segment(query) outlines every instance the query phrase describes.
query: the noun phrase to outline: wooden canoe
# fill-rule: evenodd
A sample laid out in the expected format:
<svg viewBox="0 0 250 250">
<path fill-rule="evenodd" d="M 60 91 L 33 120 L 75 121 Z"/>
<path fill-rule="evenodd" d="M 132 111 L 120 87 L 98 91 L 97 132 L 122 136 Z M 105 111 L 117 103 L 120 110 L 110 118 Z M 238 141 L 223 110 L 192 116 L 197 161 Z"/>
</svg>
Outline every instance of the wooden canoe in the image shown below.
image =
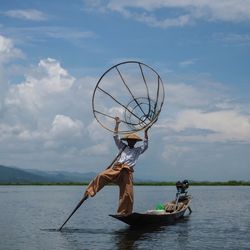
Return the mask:
<svg viewBox="0 0 250 250">
<path fill-rule="evenodd" d="M 150 212 L 143 213 L 139 213 L 135 212 L 128 215 L 110 215 L 110 216 L 123 222 L 131 226 L 136 226 L 157 225 L 166 225 L 175 223 L 177 220 L 183 217 L 187 209 L 188 209 L 190 214 L 192 211 L 190 207 L 191 197 L 187 196 L 189 197 L 182 201 L 183 203 L 183 207 L 172 212 L 166 212 L 164 211 L 160 213 L 152 213 L 153 210 L 150 210 Z M 167 203 L 170 204 L 175 204 L 175 201 L 174 201 Z"/>
</svg>

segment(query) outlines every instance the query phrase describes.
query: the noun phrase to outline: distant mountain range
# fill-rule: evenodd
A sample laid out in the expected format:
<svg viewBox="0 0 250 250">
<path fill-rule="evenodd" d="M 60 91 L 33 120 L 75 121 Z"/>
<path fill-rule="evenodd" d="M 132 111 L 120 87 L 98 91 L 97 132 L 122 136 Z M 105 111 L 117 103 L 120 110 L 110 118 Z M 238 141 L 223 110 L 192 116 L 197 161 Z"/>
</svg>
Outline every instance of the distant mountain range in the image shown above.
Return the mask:
<svg viewBox="0 0 250 250">
<path fill-rule="evenodd" d="M 43 171 L 26 169 L 24 170 L 19 168 L 0 165 L 0 184 L 9 183 L 23 184 L 40 183 L 66 183 L 73 182 L 75 183 L 88 182 L 96 176 L 96 172 L 80 173 L 75 172 L 57 171 Z"/>
<path fill-rule="evenodd" d="M 16 167 L 12 167 L 0 165 L 0 184 L 34 184 L 38 183 L 41 184 L 52 183 L 50 184 L 57 183 L 87 183 L 91 181 L 98 173 L 93 172 L 81 173 L 77 172 L 57 171 L 44 171 L 28 169 L 21 169 Z M 152 180 L 145 180 L 134 178 L 135 182 L 152 182 Z"/>
<path fill-rule="evenodd" d="M 57 171 L 44 171 L 28 169 L 22 169 L 15 167 L 9 167 L 0 165 L 0 185 L 9 184 L 65 184 L 73 184 L 88 183 L 98 174 L 94 172 L 82 173 L 77 172 Z M 225 185 L 234 186 L 245 185 L 250 186 L 250 181 L 239 181 L 235 180 L 220 182 L 222 181 L 216 181 L 212 182 L 208 181 L 196 181 L 188 180 L 193 185 L 205 185 L 209 186 L 216 185 Z M 175 182 L 162 182 L 156 181 L 145 179 L 139 179 L 135 178 L 134 182 L 138 184 L 143 183 L 150 183 L 155 186 L 158 182 L 158 185 L 175 185 Z"/>
</svg>

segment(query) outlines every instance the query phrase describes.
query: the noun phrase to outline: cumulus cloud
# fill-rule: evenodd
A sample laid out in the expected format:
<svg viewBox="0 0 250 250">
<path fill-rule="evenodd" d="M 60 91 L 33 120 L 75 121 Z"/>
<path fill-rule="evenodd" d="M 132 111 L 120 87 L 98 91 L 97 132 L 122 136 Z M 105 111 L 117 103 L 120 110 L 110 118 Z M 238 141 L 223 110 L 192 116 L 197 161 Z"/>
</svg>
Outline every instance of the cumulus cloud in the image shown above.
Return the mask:
<svg viewBox="0 0 250 250">
<path fill-rule="evenodd" d="M 43 21 L 47 19 L 47 15 L 40 11 L 35 9 L 16 9 L 14 10 L 10 10 L 5 12 L 5 15 L 14 18 L 23 19 L 27 20 L 38 21 Z"/>
<path fill-rule="evenodd" d="M 21 50 L 15 47 L 12 40 L 1 35 L 0 36 L 0 64 L 2 64 L 7 62 L 15 58 L 23 58 L 24 56 L 24 55 Z"/>
<path fill-rule="evenodd" d="M 81 121 L 77 120 L 74 121 L 74 120 L 69 117 L 62 115 L 56 115 L 52 123 L 52 127 L 51 131 L 53 136 L 57 138 L 58 137 L 66 137 L 66 138 L 70 136 L 80 136 L 83 128 L 83 125 Z"/>
<path fill-rule="evenodd" d="M 74 148 L 77 148 L 79 145 L 79 141 L 83 139 L 82 138 L 84 134 L 84 125 L 82 121 L 78 120 L 74 120 L 70 117 L 63 115 L 56 115 L 51 125 L 51 127 L 44 135 L 44 144 L 45 148 L 50 149 L 55 149 L 59 148 L 60 149 L 65 148 L 65 146 L 69 148 L 65 151 L 71 151 L 73 147 Z"/>
<path fill-rule="evenodd" d="M 8 68 L 9 68 L 11 64 L 10 63 L 12 60 L 17 59 L 24 58 L 24 55 L 22 51 L 14 46 L 14 44 L 12 40 L 4 36 L 0 35 L 0 118 L 4 110 L 4 102 L 5 96 L 9 88 L 8 82 L 6 79 L 7 75 L 7 71 L 6 64 L 8 64 Z"/>
<path fill-rule="evenodd" d="M 223 94 L 228 90 L 220 84 L 207 82 L 197 85 L 193 84 L 189 84 L 182 82 L 178 83 L 168 83 L 166 86 L 166 98 L 169 104 L 173 105 L 177 108 L 198 108 L 209 109 L 214 108 L 227 100 L 226 94 Z M 200 79 L 193 79 L 193 83 L 196 81 Z M 204 82 L 204 78 L 202 81 Z"/>
<path fill-rule="evenodd" d="M 203 74 L 203 77 L 192 78 L 192 84 L 188 84 L 183 82 L 179 83 L 166 83 L 166 107 L 163 107 L 159 122 L 155 125 L 168 140 L 168 143 L 181 142 L 195 142 L 199 143 L 216 142 L 231 142 L 237 144 L 250 142 L 250 127 L 249 102 L 245 101 L 241 103 L 231 91 L 231 90 L 220 83 L 207 79 Z"/>
<path fill-rule="evenodd" d="M 51 150 L 59 152 L 65 152 L 66 155 L 71 154 L 76 154 L 76 152 L 81 155 L 85 147 L 89 147 L 87 142 L 88 132 L 84 130 L 85 124 L 89 124 L 93 119 L 90 108 L 91 96 L 96 79 L 88 77 L 77 80 L 66 71 L 61 65 L 59 61 L 51 58 L 47 58 L 40 61 L 36 66 L 32 66 L 25 76 L 25 80 L 17 84 L 5 84 L 2 94 L 1 103 L 0 130 L 1 152 L 8 148 L 6 155 L 10 154 L 14 155 L 19 154 L 20 150 L 27 154 L 36 150 L 43 155 L 48 154 Z M 5 82 L 1 83 L 0 87 Z"/>
<path fill-rule="evenodd" d="M 84 1 L 87 9 L 97 10 L 104 12 L 112 11 L 121 13 L 125 18 L 132 18 L 136 20 L 147 24 L 151 26 L 164 28 L 188 25 L 198 21 L 198 20 L 215 21 L 229 21 L 231 22 L 250 21 L 250 2 L 243 0 L 233 0 L 229 1 L 225 0 L 219 1 L 211 0 L 213 1 L 205 0 L 204 1 L 196 0 L 177 1 L 171 0 L 150 0 L 146 1 L 142 0 L 133 1 L 111 0 L 103 2 L 103 1 L 88 1 Z M 154 12 L 158 10 L 165 10 L 165 15 L 163 14 L 161 19 L 158 18 Z"/>
<path fill-rule="evenodd" d="M 35 85 L 40 90 L 42 90 L 49 93 L 53 93 L 62 92 L 67 90 L 70 89 L 73 84 L 74 80 L 75 80 L 74 77 L 70 76 L 66 70 L 62 68 L 59 62 L 54 59 L 48 58 L 39 62 L 38 67 L 35 73 L 35 77 L 31 75 L 27 77 L 26 83 L 25 84 L 33 87 L 33 89 Z"/>
<path fill-rule="evenodd" d="M 6 95 L 4 103 L 6 111 L 5 114 L 5 118 L 10 123 L 16 123 L 25 124 L 30 127 L 35 127 L 44 125 L 58 113 L 65 111 L 65 109 L 71 104 L 66 102 L 74 101 L 70 97 L 70 93 L 75 79 L 64 70 L 56 60 L 49 58 L 40 61 L 37 67 L 34 67 L 26 77 L 25 81 L 19 84 L 10 86 Z M 62 103 L 62 99 L 65 99 L 66 103 Z"/>
<path fill-rule="evenodd" d="M 250 117 L 246 115 L 241 114 L 236 111 L 232 110 L 226 111 L 204 112 L 200 110 L 190 110 L 192 109 L 183 111 L 178 114 L 176 119 L 168 124 L 167 127 L 172 129 L 173 131 L 180 132 L 190 129 L 196 129 L 205 132 L 201 134 L 191 135 L 185 135 L 179 136 L 179 139 L 184 141 L 215 142 L 224 142 L 228 141 L 241 142 L 250 142 Z"/>
</svg>

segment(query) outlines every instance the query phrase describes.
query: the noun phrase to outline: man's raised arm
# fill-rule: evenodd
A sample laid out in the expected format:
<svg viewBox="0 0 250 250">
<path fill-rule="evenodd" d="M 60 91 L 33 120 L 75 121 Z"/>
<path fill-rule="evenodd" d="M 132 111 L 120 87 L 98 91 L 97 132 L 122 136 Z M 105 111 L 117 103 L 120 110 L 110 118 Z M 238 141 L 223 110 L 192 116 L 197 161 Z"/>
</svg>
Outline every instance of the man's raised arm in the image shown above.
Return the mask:
<svg viewBox="0 0 250 250">
<path fill-rule="evenodd" d="M 118 134 L 119 125 L 121 121 L 119 117 L 115 117 L 116 125 L 115 123 L 114 133 L 117 134 Z"/>
<path fill-rule="evenodd" d="M 121 121 L 119 117 L 115 117 L 116 125 L 115 123 L 114 134 L 114 139 L 116 146 L 117 144 L 118 149 L 121 149 L 123 147 L 124 143 L 119 139 L 118 134 L 119 125 Z"/>
</svg>

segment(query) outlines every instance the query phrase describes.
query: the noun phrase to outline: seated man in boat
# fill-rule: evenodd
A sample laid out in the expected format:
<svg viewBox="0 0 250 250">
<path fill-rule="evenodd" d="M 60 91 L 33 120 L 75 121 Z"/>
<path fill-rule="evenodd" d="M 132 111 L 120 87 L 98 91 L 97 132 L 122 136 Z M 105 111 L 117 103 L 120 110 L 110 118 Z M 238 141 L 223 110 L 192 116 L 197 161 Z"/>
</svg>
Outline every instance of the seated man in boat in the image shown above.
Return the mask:
<svg viewBox="0 0 250 250">
<path fill-rule="evenodd" d="M 148 131 L 149 127 L 146 128 L 144 136 L 143 145 L 139 147 L 135 147 L 135 144 L 139 141 L 143 141 L 136 133 L 129 134 L 120 139 L 118 135 L 118 131 L 120 122 L 121 122 L 119 117 L 115 117 L 116 122 L 114 132 L 114 140 L 118 148 L 121 152 L 117 160 L 112 167 L 105 170 L 100 173 L 89 185 L 86 190 L 85 195 L 93 197 L 94 195 L 106 185 L 113 183 L 117 184 L 120 190 L 119 201 L 119 205 L 117 210 L 117 214 L 122 215 L 126 215 L 132 213 L 133 207 L 133 177 L 134 167 L 138 158 L 148 147 Z M 126 145 L 123 141 L 127 141 Z"/>
</svg>

